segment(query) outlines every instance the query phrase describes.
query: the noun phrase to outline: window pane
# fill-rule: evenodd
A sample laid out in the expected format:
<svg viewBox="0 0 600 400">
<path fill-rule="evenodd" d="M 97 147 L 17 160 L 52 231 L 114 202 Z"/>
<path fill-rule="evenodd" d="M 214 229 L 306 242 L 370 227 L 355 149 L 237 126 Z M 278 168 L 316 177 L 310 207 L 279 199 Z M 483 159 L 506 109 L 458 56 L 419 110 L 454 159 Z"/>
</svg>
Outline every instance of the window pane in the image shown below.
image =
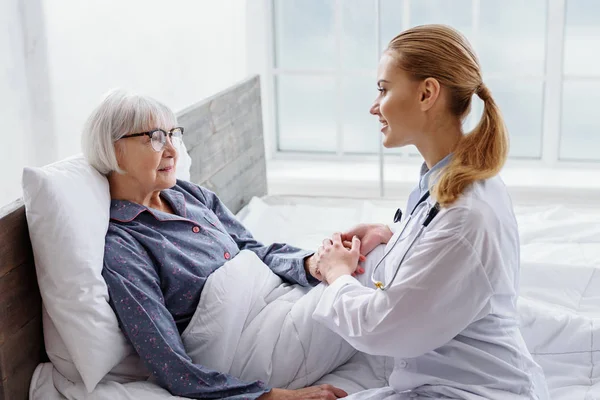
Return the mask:
<svg viewBox="0 0 600 400">
<path fill-rule="evenodd" d="M 343 80 L 343 112 L 344 152 L 357 153 L 366 153 L 373 154 L 378 153 L 380 144 L 382 139 L 382 134 L 379 130 L 378 118 L 370 114 L 369 110 L 375 99 L 378 93 L 376 89 L 376 77 L 360 76 L 358 77 L 345 77 Z"/>
<path fill-rule="evenodd" d="M 598 106 L 600 103 L 600 81 L 588 82 L 572 82 L 566 81 L 563 85 L 562 126 L 560 148 L 560 158 L 571 160 L 600 160 L 600 121 L 598 118 Z"/>
<path fill-rule="evenodd" d="M 472 0 L 455 0 L 451 1 L 443 0 L 419 0 L 410 2 L 410 25 L 414 26 L 426 24 L 443 24 L 451 26 L 459 31 L 468 37 L 472 34 Z"/>
<path fill-rule="evenodd" d="M 276 81 L 277 85 L 278 113 L 278 126 L 279 150 L 286 151 L 302 151 L 335 152 L 337 147 L 336 130 L 336 102 L 335 77 L 289 76 L 279 76 Z"/>
<path fill-rule="evenodd" d="M 372 69 L 376 68 L 378 60 L 376 37 L 376 7 L 375 0 L 353 0 L 350 2 L 343 2 L 342 13 L 343 34 L 342 39 L 342 61 L 344 69 L 368 68 Z"/>
<path fill-rule="evenodd" d="M 400 33 L 404 28 L 402 24 L 404 5 L 403 7 L 404 1 L 394 0 L 380 0 L 380 50 L 384 50 L 387 46 L 390 40 Z"/>
<path fill-rule="evenodd" d="M 598 65 L 600 64 L 600 3 L 596 0 L 569 0 L 566 4 L 566 18 L 564 52 L 564 74 L 588 74 L 599 75 Z"/>
<path fill-rule="evenodd" d="M 409 5 L 409 25 L 413 26 L 425 24 L 444 24 L 449 25 L 460 31 L 469 38 L 472 36 L 472 0 L 455 0 L 451 1 L 443 0 L 412 0 Z M 380 0 L 381 22 L 381 42 L 380 47 L 382 50 L 386 48 L 390 40 L 409 27 L 403 25 L 403 16 L 405 12 L 404 1 L 396 0 Z"/>
<path fill-rule="evenodd" d="M 507 80 L 491 80 L 487 83 L 503 115 L 510 136 L 511 148 L 510 157 L 540 158 L 542 141 L 543 81 L 524 81 L 509 79 Z"/>
<path fill-rule="evenodd" d="M 546 0 L 505 0 L 501 1 L 480 1 L 480 26 L 476 46 L 484 73 L 503 73 L 532 74 L 543 75 L 545 67 L 545 46 L 547 13 L 546 8 Z"/>
<path fill-rule="evenodd" d="M 320 69 L 335 68 L 335 63 L 334 4 L 334 0 L 274 0 L 274 15 L 276 52 L 275 56 L 277 68 L 312 69 Z"/>
</svg>

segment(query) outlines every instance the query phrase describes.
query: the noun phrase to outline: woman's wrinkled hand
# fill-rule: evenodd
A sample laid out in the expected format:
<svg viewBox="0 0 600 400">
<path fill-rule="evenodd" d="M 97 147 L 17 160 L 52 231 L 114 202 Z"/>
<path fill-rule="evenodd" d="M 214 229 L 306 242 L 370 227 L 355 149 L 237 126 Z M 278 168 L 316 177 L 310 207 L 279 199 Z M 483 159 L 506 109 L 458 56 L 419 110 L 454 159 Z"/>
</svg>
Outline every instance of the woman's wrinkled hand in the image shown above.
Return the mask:
<svg viewBox="0 0 600 400">
<path fill-rule="evenodd" d="M 325 281 L 330 284 L 343 275 L 351 275 L 355 273 L 358 268 L 358 264 L 360 256 L 360 247 L 361 243 L 357 236 L 353 236 L 350 249 L 344 246 L 340 233 L 334 233 L 331 239 L 324 240 L 323 244 L 319 249 L 317 253 L 317 269 Z"/>
<path fill-rule="evenodd" d="M 359 224 L 350 230 L 341 234 L 342 239 L 345 245 L 349 246 L 353 237 L 356 236 L 360 239 L 361 244 L 360 253 L 367 256 L 374 248 L 381 244 L 386 244 L 392 238 L 393 234 L 386 224 Z"/>
<path fill-rule="evenodd" d="M 349 394 L 344 391 L 331 385 L 324 385 L 326 384 L 293 390 L 273 389 L 269 392 L 259 397 L 258 400 L 299 400 L 303 399 L 312 400 L 332 400 L 345 397 Z"/>
<path fill-rule="evenodd" d="M 312 276 L 319 281 L 323 281 L 323 278 L 317 266 L 318 264 L 318 254 L 316 253 L 305 259 L 304 265 L 306 274 L 307 276 L 310 275 Z"/>
</svg>

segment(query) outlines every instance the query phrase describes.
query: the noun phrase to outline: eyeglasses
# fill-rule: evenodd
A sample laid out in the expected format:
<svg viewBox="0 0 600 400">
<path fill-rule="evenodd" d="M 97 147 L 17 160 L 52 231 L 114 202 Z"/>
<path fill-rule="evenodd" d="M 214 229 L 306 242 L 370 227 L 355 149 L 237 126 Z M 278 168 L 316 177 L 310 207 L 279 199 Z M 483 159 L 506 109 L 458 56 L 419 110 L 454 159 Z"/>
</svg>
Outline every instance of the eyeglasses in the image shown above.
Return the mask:
<svg viewBox="0 0 600 400">
<path fill-rule="evenodd" d="M 146 136 L 150 137 L 151 141 L 151 145 L 153 149 L 157 152 L 162 151 L 165 145 L 167 140 L 167 136 L 169 136 L 173 145 L 177 146 L 181 143 L 183 135 L 184 128 L 180 127 L 176 127 L 167 132 L 161 129 L 155 129 L 151 131 L 139 133 L 125 135 L 120 139 L 134 137 Z"/>
</svg>

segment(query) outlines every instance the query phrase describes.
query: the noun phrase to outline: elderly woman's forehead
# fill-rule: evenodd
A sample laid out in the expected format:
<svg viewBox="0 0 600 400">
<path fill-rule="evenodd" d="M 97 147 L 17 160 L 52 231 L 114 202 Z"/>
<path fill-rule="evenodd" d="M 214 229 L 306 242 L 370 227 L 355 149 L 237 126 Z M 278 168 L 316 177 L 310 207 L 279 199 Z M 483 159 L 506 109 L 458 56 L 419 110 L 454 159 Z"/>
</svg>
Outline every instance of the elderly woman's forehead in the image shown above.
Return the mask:
<svg viewBox="0 0 600 400">
<path fill-rule="evenodd" d="M 156 129 L 161 129 L 165 131 L 169 131 L 175 127 L 175 123 L 170 121 L 163 121 L 155 119 L 149 119 L 145 125 L 146 130 L 150 131 Z"/>
</svg>

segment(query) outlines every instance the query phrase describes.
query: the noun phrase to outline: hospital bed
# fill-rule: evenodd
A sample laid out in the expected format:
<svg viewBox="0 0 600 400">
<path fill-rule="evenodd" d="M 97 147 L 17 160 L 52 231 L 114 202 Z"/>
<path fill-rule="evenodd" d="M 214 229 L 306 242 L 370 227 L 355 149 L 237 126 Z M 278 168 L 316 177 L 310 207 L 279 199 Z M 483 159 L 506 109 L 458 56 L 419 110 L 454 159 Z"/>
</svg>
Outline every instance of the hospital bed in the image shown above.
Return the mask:
<svg viewBox="0 0 600 400">
<path fill-rule="evenodd" d="M 548 204 L 516 206 L 522 242 L 522 263 L 520 311 L 523 334 L 530 350 L 546 372 L 553 400 L 579 400 L 600 399 L 600 209 Z M 185 143 L 192 160 L 191 180 L 213 190 L 262 242 L 283 241 L 310 249 L 317 248 L 322 238 L 356 223 L 370 221 L 389 222 L 396 208 L 403 205 L 404 199 L 341 199 L 281 196 L 267 196 L 266 172 L 260 104 L 260 83 L 258 77 L 253 77 L 179 113 L 180 124 L 186 128 Z M 41 302 L 23 202 L 19 200 L 0 209 L 0 399 L 19 400 L 28 398 L 30 391 L 47 394 L 49 399 L 62 398 L 48 376 L 52 368 L 45 351 L 42 329 Z M 138 394 L 157 393 L 151 382 L 135 388 Z M 113 392 L 106 392 L 106 398 L 116 398 Z"/>
</svg>

